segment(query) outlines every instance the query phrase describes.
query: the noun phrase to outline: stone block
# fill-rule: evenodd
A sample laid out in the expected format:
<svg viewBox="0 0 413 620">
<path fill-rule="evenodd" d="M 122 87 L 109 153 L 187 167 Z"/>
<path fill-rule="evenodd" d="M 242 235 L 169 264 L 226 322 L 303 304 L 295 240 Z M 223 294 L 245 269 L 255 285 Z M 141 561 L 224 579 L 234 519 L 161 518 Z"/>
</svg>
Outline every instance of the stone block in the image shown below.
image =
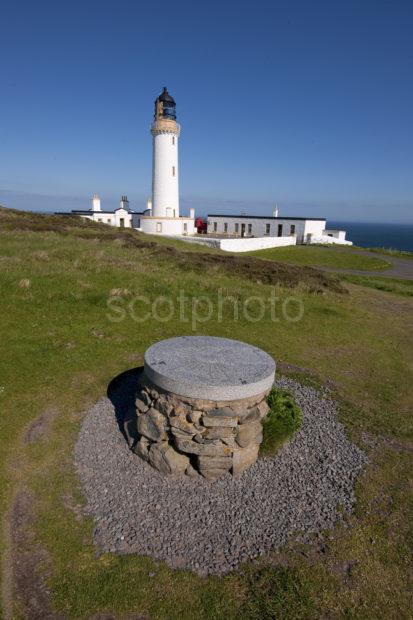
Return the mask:
<svg viewBox="0 0 413 620">
<path fill-rule="evenodd" d="M 260 415 L 261 421 L 267 415 L 270 409 L 265 399 L 264 398 L 257 406 L 257 407 L 260 413 Z"/>
<path fill-rule="evenodd" d="M 146 461 L 148 460 L 149 452 L 149 448 L 150 444 L 149 440 L 144 437 L 141 437 L 139 441 L 136 444 L 133 449 L 133 452 L 139 456 L 141 458 Z"/>
<path fill-rule="evenodd" d="M 162 473 L 167 474 L 184 474 L 189 464 L 190 464 L 189 457 L 178 452 L 167 442 L 161 442 L 151 445 L 149 452 L 149 462 L 153 467 Z"/>
<path fill-rule="evenodd" d="M 142 400 L 143 399 L 137 398 L 135 402 L 136 408 L 139 413 L 145 413 L 149 409 L 148 405 Z"/>
<path fill-rule="evenodd" d="M 181 404 L 175 404 L 173 408 L 173 415 L 176 416 L 181 416 L 185 417 L 190 411 L 189 407 L 185 405 Z"/>
<path fill-rule="evenodd" d="M 175 437 L 175 444 L 178 449 L 182 452 L 190 454 L 202 455 L 207 456 L 229 456 L 231 453 L 231 449 L 223 444 L 217 445 L 204 444 L 200 444 L 195 442 L 190 439 L 184 439 L 180 437 Z"/>
<path fill-rule="evenodd" d="M 171 428 L 175 428 L 191 436 L 197 432 L 193 424 L 189 422 L 184 418 L 175 416 L 169 418 L 169 423 L 170 421 Z"/>
<path fill-rule="evenodd" d="M 166 429 L 166 420 L 158 411 L 152 408 L 146 413 L 138 416 L 137 427 L 139 433 L 151 440 L 156 442 L 167 438 Z"/>
<path fill-rule="evenodd" d="M 190 477 L 197 477 L 199 476 L 199 472 L 189 463 L 184 473 Z"/>
<path fill-rule="evenodd" d="M 259 445 L 252 443 L 248 447 L 242 448 L 238 448 L 234 449 L 233 456 L 233 465 L 232 472 L 234 476 L 238 476 L 245 470 L 249 467 L 254 464 L 258 457 Z"/>
<path fill-rule="evenodd" d="M 161 396 L 156 402 L 156 407 L 160 413 L 161 413 L 166 416 L 169 416 L 171 413 L 173 408 L 171 404 L 166 400 L 166 398 Z"/>
<path fill-rule="evenodd" d="M 243 424 L 258 420 L 260 420 L 261 416 L 259 408 L 256 405 L 255 407 L 248 409 L 244 411 L 243 415 L 240 415 L 239 420 L 240 424 Z"/>
<path fill-rule="evenodd" d="M 203 425 L 206 427 L 235 427 L 238 425 L 237 418 L 231 417 L 224 417 L 210 416 L 209 414 L 205 414 L 202 418 Z"/>
<path fill-rule="evenodd" d="M 200 434 L 196 434 L 193 438 L 193 440 L 200 444 L 219 445 L 220 445 L 222 439 L 216 438 L 211 439 L 205 438 L 204 439 L 204 435 Z"/>
<path fill-rule="evenodd" d="M 193 423 L 199 423 L 201 417 L 203 413 L 203 412 L 199 410 L 192 410 L 194 411 L 190 411 L 188 415 L 188 420 Z"/>
<path fill-rule="evenodd" d="M 208 416 L 230 418 L 232 417 L 237 418 L 239 414 L 229 407 L 219 407 L 221 408 L 216 408 L 209 411 L 208 412 Z"/>
<path fill-rule="evenodd" d="M 203 432 L 203 437 L 209 439 L 222 439 L 234 436 L 234 431 L 233 427 L 210 427 L 206 429 L 204 433 Z"/>
<path fill-rule="evenodd" d="M 247 447 L 250 443 L 255 441 L 255 439 L 262 431 L 261 423 L 258 421 L 254 421 L 239 426 L 237 434 L 236 439 L 237 444 L 241 447 Z"/>
<path fill-rule="evenodd" d="M 232 437 L 222 438 L 222 442 L 226 445 L 232 448 L 236 445 L 235 436 L 230 436 Z"/>
</svg>

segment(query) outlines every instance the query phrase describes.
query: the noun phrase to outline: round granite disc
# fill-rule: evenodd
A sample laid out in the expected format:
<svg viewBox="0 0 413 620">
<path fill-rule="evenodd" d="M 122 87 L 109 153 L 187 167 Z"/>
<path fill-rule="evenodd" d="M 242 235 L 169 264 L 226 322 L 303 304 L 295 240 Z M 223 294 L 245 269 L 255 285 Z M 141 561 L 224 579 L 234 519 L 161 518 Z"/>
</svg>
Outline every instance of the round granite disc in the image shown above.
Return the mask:
<svg viewBox="0 0 413 620">
<path fill-rule="evenodd" d="M 275 361 L 261 349 L 236 340 L 206 336 L 185 336 L 159 341 L 146 350 L 144 364 L 146 376 L 157 386 L 169 392 L 193 398 L 212 400 L 235 400 L 257 395 L 270 389 L 274 381 Z"/>
</svg>

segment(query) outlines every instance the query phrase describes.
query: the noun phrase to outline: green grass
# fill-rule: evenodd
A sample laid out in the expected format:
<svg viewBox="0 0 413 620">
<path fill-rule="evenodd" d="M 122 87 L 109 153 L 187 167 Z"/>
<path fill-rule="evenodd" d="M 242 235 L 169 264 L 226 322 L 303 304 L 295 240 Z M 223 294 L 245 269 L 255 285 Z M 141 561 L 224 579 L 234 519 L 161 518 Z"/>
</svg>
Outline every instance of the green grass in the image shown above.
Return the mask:
<svg viewBox="0 0 413 620">
<path fill-rule="evenodd" d="M 266 567 L 260 571 L 250 571 L 246 573 L 248 586 L 247 597 L 240 616 L 251 620 L 255 620 L 283 618 L 292 620 L 310 618 L 316 611 L 310 584 L 298 570 L 281 567 Z"/>
<path fill-rule="evenodd" d="M 392 293 L 403 296 L 412 297 L 413 295 L 413 280 L 409 280 L 385 277 L 373 276 L 362 276 L 349 274 L 341 275 L 341 279 L 345 282 L 349 282 L 370 288 Z"/>
<path fill-rule="evenodd" d="M 391 263 L 383 259 L 374 257 L 361 255 L 353 253 L 351 249 L 334 247 L 304 246 L 289 246 L 285 247 L 273 248 L 251 252 L 247 253 L 252 256 L 268 260 L 283 262 L 296 265 L 322 267 L 333 269 L 348 269 L 374 271 L 379 271 L 391 267 Z"/>
<path fill-rule="evenodd" d="M 386 248 L 375 247 L 371 248 L 365 248 L 357 247 L 357 250 L 368 251 L 366 252 L 371 252 L 387 256 L 405 258 L 413 259 L 413 252 L 396 249 Z"/>
<path fill-rule="evenodd" d="M 184 246 L 153 242 L 139 234 L 69 221 L 0 211 L 0 411 L 0 510 L 7 535 L 7 513 L 18 488 L 29 488 L 34 495 L 32 528 L 35 542 L 47 552 L 38 570 L 47 575 L 53 611 L 68 618 L 90 618 L 109 613 L 118 618 L 143 615 L 153 618 L 361 617 L 388 618 L 406 617 L 411 604 L 408 586 L 413 515 L 412 494 L 405 473 L 411 469 L 413 353 L 413 299 L 348 282 L 349 295 L 325 274 L 311 275 L 301 267 L 275 266 L 268 281 L 251 259 L 218 262 L 208 252 L 194 253 L 191 261 Z M 372 464 L 358 482 L 356 512 L 343 527 L 334 528 L 324 553 L 292 546 L 261 563 L 246 566 L 224 578 L 201 578 L 187 571 L 174 571 L 145 557 L 105 555 L 97 557 L 92 544 L 93 520 L 80 517 L 78 508 L 84 501 L 73 463 L 73 449 L 85 409 L 104 394 L 111 380 L 123 371 L 141 365 L 145 348 L 159 339 L 185 334 L 208 334 L 239 339 L 263 348 L 282 364 L 298 369 L 303 381 L 308 375 L 331 386 L 337 399 L 348 402 L 341 415 L 351 437 L 361 445 L 368 434 L 389 438 L 386 448 L 371 456 Z M 176 310 L 170 321 L 136 320 L 129 305 L 136 295 L 146 295 L 151 303 L 160 293 L 177 300 L 182 290 L 188 298 L 185 321 Z M 50 407 L 58 412 L 40 441 L 28 444 L 24 440 L 28 425 Z M 213 299 L 215 311 L 209 320 L 191 321 L 192 301 L 205 297 Z M 241 310 L 246 302 L 257 296 L 264 298 L 264 314 L 258 322 L 248 321 Z M 5 579 L 4 604 L 15 618 L 25 616 Z M 6 534 L 1 540 L 4 578 L 10 572 L 10 541 Z M 124 314 L 122 321 L 106 305 L 115 288 L 126 291 L 116 302 Z M 300 321 L 290 322 L 283 314 L 283 306 L 291 308 L 300 303 L 305 311 Z M 221 315 L 217 312 L 218 289 L 224 297 Z M 354 561 L 353 577 L 341 568 Z M 271 294 L 277 297 L 274 316 Z M 251 313 L 262 311 L 251 302 Z M 234 306 L 241 312 L 236 320 Z"/>
<path fill-rule="evenodd" d="M 261 455 L 266 456 L 273 455 L 286 440 L 290 438 L 298 431 L 301 426 L 302 420 L 302 414 L 300 409 L 295 402 L 293 396 L 286 390 L 273 388 L 267 398 L 267 402 L 270 408 L 269 412 L 263 422 L 263 440 L 260 449 Z"/>
</svg>

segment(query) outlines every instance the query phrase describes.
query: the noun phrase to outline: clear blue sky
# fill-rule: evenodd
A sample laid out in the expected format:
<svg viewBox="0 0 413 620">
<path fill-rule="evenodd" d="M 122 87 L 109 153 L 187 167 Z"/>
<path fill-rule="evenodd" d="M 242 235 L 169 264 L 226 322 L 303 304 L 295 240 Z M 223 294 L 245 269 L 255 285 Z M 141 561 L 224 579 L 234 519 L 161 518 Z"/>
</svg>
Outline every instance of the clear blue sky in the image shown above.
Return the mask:
<svg viewBox="0 0 413 620">
<path fill-rule="evenodd" d="M 151 137 L 149 132 L 154 100 L 165 84 L 174 97 L 182 130 L 180 145 L 180 175 L 182 211 L 193 205 L 198 212 L 270 213 L 274 201 L 279 204 L 280 214 L 326 216 L 333 220 L 413 222 L 413 1 L 401 0 L 230 2 L 164 2 L 120 1 L 22 2 L 18 0 L 2 4 L 0 27 L 0 204 L 16 208 L 51 209 L 88 208 L 91 193 L 99 192 L 106 207 L 113 208 L 123 192 L 128 195 L 134 208 L 142 208 L 151 188 Z"/>
</svg>

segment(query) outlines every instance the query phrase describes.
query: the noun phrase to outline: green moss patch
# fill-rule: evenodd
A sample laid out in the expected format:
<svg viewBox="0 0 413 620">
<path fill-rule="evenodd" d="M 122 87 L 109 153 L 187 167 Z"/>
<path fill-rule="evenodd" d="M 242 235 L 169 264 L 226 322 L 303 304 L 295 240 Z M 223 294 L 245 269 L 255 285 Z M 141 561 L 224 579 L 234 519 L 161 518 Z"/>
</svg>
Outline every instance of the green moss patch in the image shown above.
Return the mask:
<svg viewBox="0 0 413 620">
<path fill-rule="evenodd" d="M 302 412 L 295 402 L 292 395 L 286 390 L 273 388 L 267 398 L 267 402 L 270 408 L 269 412 L 263 423 L 263 441 L 261 445 L 260 452 L 261 456 L 269 456 L 274 454 L 285 441 L 291 437 L 300 429 L 302 422 Z"/>
</svg>

